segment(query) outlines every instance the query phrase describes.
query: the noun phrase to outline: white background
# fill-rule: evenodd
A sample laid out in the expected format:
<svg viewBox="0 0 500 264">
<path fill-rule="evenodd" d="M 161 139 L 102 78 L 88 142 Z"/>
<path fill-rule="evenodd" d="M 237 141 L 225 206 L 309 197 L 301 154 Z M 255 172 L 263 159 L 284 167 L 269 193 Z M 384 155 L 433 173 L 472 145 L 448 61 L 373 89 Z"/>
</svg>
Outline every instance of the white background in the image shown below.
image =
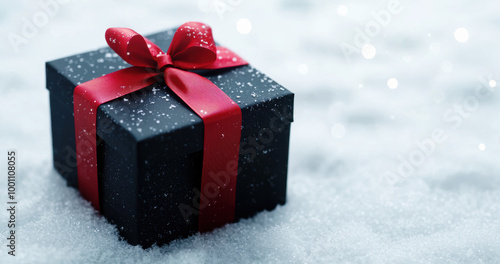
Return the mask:
<svg viewBox="0 0 500 264">
<path fill-rule="evenodd" d="M 238 0 L 162 1 L 65 1 L 48 13 L 41 5 L 50 1 L 3 1 L 0 5 L 0 90 L 0 203 L 7 202 L 6 151 L 11 148 L 18 151 L 18 196 L 17 255 L 14 259 L 6 253 L 7 211 L 0 209 L 0 263 L 166 263 L 457 263 L 500 263 L 500 94 L 495 90 L 500 62 L 499 44 L 500 24 L 498 1 L 400 1 L 401 10 L 388 9 L 389 0 L 372 1 Z M 93 212 L 90 206 L 52 169 L 48 92 L 45 88 L 44 62 L 105 46 L 104 31 L 109 27 L 130 27 L 143 34 L 153 33 L 179 25 L 187 21 L 202 21 L 212 26 L 217 41 L 230 48 L 296 94 L 295 119 L 292 130 L 287 205 L 204 235 L 197 235 L 160 248 L 154 247 L 146 251 L 119 241 L 115 228 Z M 28 21 L 37 20 L 37 31 L 29 35 L 21 29 Z M 440 143 L 431 138 L 436 131 L 441 132 Z M 23 43 L 11 43 L 13 37 L 24 38 Z M 418 147 L 419 143 L 427 148 L 426 153 Z M 348 47 L 351 55 L 341 49 Z"/>
</svg>

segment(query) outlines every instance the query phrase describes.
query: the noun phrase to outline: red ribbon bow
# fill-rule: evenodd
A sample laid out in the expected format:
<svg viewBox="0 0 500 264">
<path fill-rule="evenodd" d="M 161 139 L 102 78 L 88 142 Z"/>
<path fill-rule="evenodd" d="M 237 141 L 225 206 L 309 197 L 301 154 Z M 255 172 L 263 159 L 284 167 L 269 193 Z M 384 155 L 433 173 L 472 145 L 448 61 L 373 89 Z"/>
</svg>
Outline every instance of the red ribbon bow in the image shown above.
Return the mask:
<svg viewBox="0 0 500 264">
<path fill-rule="evenodd" d="M 201 193 L 216 193 L 216 197 L 206 197 L 200 200 L 199 223 L 199 231 L 207 231 L 234 220 L 236 178 L 241 130 L 241 110 L 237 104 L 208 79 L 187 70 L 202 69 L 219 69 L 249 64 L 227 48 L 215 46 L 210 26 L 197 22 L 188 22 L 179 27 L 175 33 L 167 53 L 163 52 L 159 47 L 133 30 L 125 28 L 111 28 L 106 31 L 106 42 L 122 59 L 134 66 L 117 71 L 78 85 L 74 91 L 74 109 L 78 179 L 79 189 L 83 197 L 90 201 L 95 208 L 99 210 L 98 176 L 96 148 L 96 115 L 98 106 L 102 104 L 151 85 L 157 81 L 156 77 L 162 75 L 168 87 L 177 95 L 204 121 L 204 144 Z"/>
</svg>

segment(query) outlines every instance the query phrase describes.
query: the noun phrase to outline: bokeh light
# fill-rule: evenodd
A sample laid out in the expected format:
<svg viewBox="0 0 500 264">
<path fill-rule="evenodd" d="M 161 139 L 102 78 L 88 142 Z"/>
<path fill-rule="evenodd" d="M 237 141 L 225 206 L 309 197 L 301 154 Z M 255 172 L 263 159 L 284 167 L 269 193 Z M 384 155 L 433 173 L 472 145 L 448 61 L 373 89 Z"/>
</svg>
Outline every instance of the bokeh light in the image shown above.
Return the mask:
<svg viewBox="0 0 500 264">
<path fill-rule="evenodd" d="M 251 32 L 252 28 L 252 24 L 249 19 L 243 18 L 241 19 L 239 19 L 237 23 L 237 31 L 241 34 L 248 34 Z"/>
<path fill-rule="evenodd" d="M 479 143 L 479 149 L 480 151 L 484 151 L 485 149 L 485 144 L 481 143 L 480 145 Z"/>
<path fill-rule="evenodd" d="M 459 42 L 463 43 L 467 41 L 469 37 L 469 33 L 467 29 L 463 28 L 457 28 L 454 33 L 455 39 Z"/>
<path fill-rule="evenodd" d="M 339 7 L 338 5 L 337 11 L 338 15 L 342 16 L 346 16 L 348 14 L 348 10 L 346 6 L 344 5 L 340 5 Z"/>
<path fill-rule="evenodd" d="M 369 44 L 365 44 L 362 48 L 362 56 L 367 59 L 373 59 L 376 54 L 376 49 L 373 45 Z"/>
<path fill-rule="evenodd" d="M 387 82 L 388 87 L 391 89 L 396 89 L 398 86 L 398 80 L 395 78 L 390 78 Z"/>
</svg>

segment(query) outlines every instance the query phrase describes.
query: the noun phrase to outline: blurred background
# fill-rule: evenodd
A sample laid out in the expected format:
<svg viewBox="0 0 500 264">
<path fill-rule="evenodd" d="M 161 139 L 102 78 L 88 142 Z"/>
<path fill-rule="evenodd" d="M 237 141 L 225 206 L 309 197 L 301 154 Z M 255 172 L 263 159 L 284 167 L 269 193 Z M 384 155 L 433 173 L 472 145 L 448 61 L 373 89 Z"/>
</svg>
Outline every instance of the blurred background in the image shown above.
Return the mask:
<svg viewBox="0 0 500 264">
<path fill-rule="evenodd" d="M 248 0 L 132 1 L 21 0 L 0 3 L 1 48 L 0 85 L 0 144 L 3 157 L 8 149 L 17 149 L 19 158 L 19 256 L 11 258 L 2 246 L 0 262 L 86 262 L 265 263 L 316 263 L 459 262 L 496 263 L 500 262 L 500 126 L 498 81 L 500 28 L 499 5 L 496 1 L 426 1 L 390 0 L 364 1 Z M 175 27 L 187 21 L 200 21 L 211 25 L 216 40 L 239 54 L 257 68 L 296 94 L 289 163 L 288 200 L 287 205 L 204 235 L 199 235 L 146 251 L 119 241 L 115 228 L 96 215 L 76 191 L 68 187 L 52 168 L 48 92 L 45 88 L 45 62 L 105 46 L 104 33 L 108 27 L 129 27 L 144 35 Z M 6 201 L 6 187 L 0 187 L 1 202 Z M 1 176 L 0 186 L 7 186 L 6 176 Z M 1 210 L 0 221 L 7 218 L 7 211 Z M 2 222 L 2 234 L 7 232 Z"/>
</svg>

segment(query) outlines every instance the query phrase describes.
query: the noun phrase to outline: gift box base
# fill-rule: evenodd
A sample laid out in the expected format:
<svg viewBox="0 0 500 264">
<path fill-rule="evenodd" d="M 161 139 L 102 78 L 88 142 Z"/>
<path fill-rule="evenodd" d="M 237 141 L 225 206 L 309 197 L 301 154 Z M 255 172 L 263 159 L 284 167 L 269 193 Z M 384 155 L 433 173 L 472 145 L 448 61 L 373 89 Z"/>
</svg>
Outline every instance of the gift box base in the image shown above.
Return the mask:
<svg viewBox="0 0 500 264">
<path fill-rule="evenodd" d="M 198 232 L 198 208 L 200 196 L 203 136 L 203 123 L 186 105 L 161 82 L 99 106 L 97 114 L 99 194 L 101 214 L 117 227 L 122 237 L 132 244 L 148 247 L 154 244 L 160 245 Z M 293 94 L 249 65 L 233 69 L 200 73 L 226 92 L 242 108 L 242 132 L 236 189 L 235 221 L 252 216 L 264 210 L 271 210 L 286 201 L 286 187 L 290 125 L 293 120 Z M 47 87 L 50 91 L 50 98 L 54 168 L 66 179 L 69 186 L 79 188 L 76 167 L 74 120 L 72 104 L 72 90 L 80 83 L 113 71 L 123 64 L 114 57 L 109 49 L 102 49 L 97 51 L 81 54 L 47 63 Z M 163 48 L 168 47 L 173 31 L 168 31 L 147 37 Z M 78 61 L 81 67 L 68 68 L 69 61 Z M 141 124 L 136 127 L 137 119 L 142 119 Z M 247 84 L 245 89 L 241 89 L 242 84 Z M 143 132 L 149 128 L 155 128 L 150 131 Z"/>
</svg>

